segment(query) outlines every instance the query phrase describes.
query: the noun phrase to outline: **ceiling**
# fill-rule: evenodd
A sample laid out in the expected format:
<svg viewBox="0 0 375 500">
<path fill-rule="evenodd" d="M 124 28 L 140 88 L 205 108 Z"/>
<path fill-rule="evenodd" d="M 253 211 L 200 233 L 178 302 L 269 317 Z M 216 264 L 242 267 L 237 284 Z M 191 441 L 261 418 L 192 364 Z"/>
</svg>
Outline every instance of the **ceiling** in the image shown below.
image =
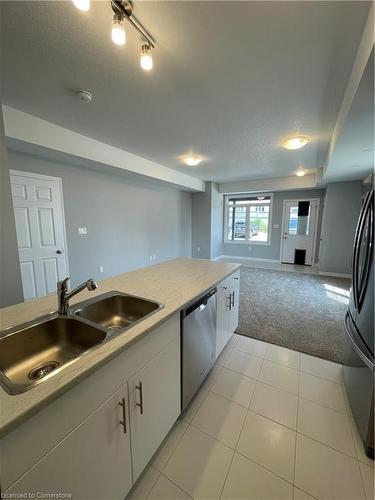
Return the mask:
<svg viewBox="0 0 375 500">
<path fill-rule="evenodd" d="M 374 138 L 374 49 L 368 61 L 345 122 L 343 129 L 335 147 L 333 155 L 326 169 L 325 178 L 325 182 L 336 181 L 357 180 L 364 179 L 374 168 L 374 153 L 375 149 Z"/>
<path fill-rule="evenodd" d="M 289 176 L 300 165 L 310 170 L 323 166 L 328 146 L 371 2 L 352 1 L 212 2 L 157 1 L 135 2 L 134 12 L 156 40 L 153 72 L 145 73 L 139 67 L 140 40 L 135 32 L 127 30 L 128 40 L 125 47 L 115 46 L 110 39 L 111 8 L 108 1 L 95 1 L 88 13 L 79 12 L 70 1 L 28 2 L 0 2 L 2 15 L 1 37 L 2 47 L 2 103 L 169 167 L 206 180 L 222 181 Z M 298 151 L 286 151 L 280 147 L 280 140 L 296 133 L 308 134 L 312 139 L 310 144 Z M 207 157 L 198 167 L 185 167 L 177 158 L 190 150 Z M 79 103 L 72 92 L 79 88 L 91 90 L 94 97 L 90 106 Z"/>
</svg>

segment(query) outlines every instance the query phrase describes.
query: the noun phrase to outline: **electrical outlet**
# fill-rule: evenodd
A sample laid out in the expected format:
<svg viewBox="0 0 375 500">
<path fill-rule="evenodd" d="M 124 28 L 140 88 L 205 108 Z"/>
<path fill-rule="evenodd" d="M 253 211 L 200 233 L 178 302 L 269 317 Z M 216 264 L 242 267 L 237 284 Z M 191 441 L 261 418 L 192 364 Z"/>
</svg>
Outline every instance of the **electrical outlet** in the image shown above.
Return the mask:
<svg viewBox="0 0 375 500">
<path fill-rule="evenodd" d="M 78 234 L 81 235 L 86 235 L 88 234 L 87 227 L 78 227 Z"/>
<path fill-rule="evenodd" d="M 104 267 L 102 266 L 99 267 L 99 272 L 102 273 L 104 272 Z"/>
</svg>

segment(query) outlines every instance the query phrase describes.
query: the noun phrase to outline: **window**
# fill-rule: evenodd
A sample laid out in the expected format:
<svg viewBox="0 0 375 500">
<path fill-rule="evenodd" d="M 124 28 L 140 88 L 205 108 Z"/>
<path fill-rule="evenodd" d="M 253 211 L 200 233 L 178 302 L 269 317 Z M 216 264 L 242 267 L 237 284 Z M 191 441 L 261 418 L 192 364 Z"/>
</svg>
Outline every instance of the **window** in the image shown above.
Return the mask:
<svg viewBox="0 0 375 500">
<path fill-rule="evenodd" d="M 270 226 L 272 202 L 272 195 L 248 195 L 226 196 L 226 202 L 225 239 L 228 242 L 238 242 L 262 244 L 269 244 L 270 240 Z"/>
</svg>

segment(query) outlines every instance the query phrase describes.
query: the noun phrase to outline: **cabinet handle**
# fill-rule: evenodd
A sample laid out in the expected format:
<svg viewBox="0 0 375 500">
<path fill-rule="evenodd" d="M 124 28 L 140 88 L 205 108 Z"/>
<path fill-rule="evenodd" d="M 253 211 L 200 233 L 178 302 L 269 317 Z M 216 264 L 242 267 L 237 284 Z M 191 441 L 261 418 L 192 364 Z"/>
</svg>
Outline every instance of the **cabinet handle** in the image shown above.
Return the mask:
<svg viewBox="0 0 375 500">
<path fill-rule="evenodd" d="M 143 415 L 143 388 L 142 383 L 140 380 L 139 385 L 136 386 L 136 389 L 139 390 L 139 394 L 140 398 L 139 402 L 136 403 L 136 407 L 137 405 L 140 409 L 140 414 Z"/>
<path fill-rule="evenodd" d="M 231 306 L 234 307 L 235 305 L 234 296 L 235 298 L 235 292 L 233 291 L 231 295 L 232 297 Z"/>
<path fill-rule="evenodd" d="M 239 280 L 239 277 L 234 277 L 235 280 Z"/>
<path fill-rule="evenodd" d="M 117 403 L 122 407 L 122 420 L 120 420 L 120 423 L 123 427 L 123 431 L 125 435 L 127 432 L 126 413 L 126 407 L 125 398 L 122 398 L 121 402 Z"/>
<path fill-rule="evenodd" d="M 227 297 L 227 307 L 229 310 L 230 312 L 231 310 L 232 303 L 231 299 L 231 295 L 230 295 L 228 296 Z M 228 301 L 229 299 L 229 303 L 228 305 Z"/>
</svg>

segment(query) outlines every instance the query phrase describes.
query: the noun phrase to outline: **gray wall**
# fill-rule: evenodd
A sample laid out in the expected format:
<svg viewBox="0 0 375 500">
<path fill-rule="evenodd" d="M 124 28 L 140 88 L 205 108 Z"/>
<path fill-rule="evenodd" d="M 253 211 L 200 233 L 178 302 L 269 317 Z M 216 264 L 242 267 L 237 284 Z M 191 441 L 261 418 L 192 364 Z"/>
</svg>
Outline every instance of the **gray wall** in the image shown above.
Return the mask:
<svg viewBox="0 0 375 500">
<path fill-rule="evenodd" d="M 101 279 L 151 264 L 148 256 L 155 254 L 157 262 L 191 254 L 191 194 L 162 186 L 155 186 L 147 181 L 130 179 L 126 177 L 75 166 L 20 153 L 9 151 L 9 168 L 54 176 L 62 178 L 68 251 L 70 272 L 73 285 L 91 277 Z M 77 228 L 82 226 L 88 228 L 88 235 L 78 235 Z M 99 274 L 99 266 L 104 266 L 104 273 Z"/>
<path fill-rule="evenodd" d="M 218 192 L 218 184 L 212 182 L 211 191 L 211 258 L 215 258 L 221 256 L 223 253 L 223 202 L 224 198 L 222 194 Z"/>
<path fill-rule="evenodd" d="M 10 186 L 8 163 L 2 111 L 0 102 L 0 178 L 1 216 L 0 225 L 1 229 L 0 236 L 0 307 L 4 307 L 16 303 L 23 301 L 23 296 L 18 253 L 14 215 Z"/>
<path fill-rule="evenodd" d="M 211 259 L 211 182 L 205 182 L 205 192 L 192 194 L 192 257 L 198 258 Z"/>
<path fill-rule="evenodd" d="M 205 183 L 205 192 L 201 193 L 194 193 L 192 196 L 192 256 L 196 258 L 201 258 L 210 259 L 218 257 L 222 254 L 223 228 L 223 195 L 218 192 L 218 184 L 210 181 Z"/>
<path fill-rule="evenodd" d="M 283 201 L 289 199 L 320 198 L 320 206 L 318 222 L 317 247 L 315 257 L 315 262 L 317 261 L 319 253 L 319 237 L 321 229 L 322 213 L 322 209 L 324 197 L 324 190 L 319 189 L 315 190 L 283 191 L 273 193 L 273 205 L 271 227 L 271 232 L 270 245 L 263 245 L 236 243 L 223 243 L 223 254 L 230 256 L 245 257 L 276 260 L 279 261 L 280 257 L 281 239 L 283 208 Z M 273 225 L 277 225 L 280 227 L 274 228 Z"/>
<path fill-rule="evenodd" d="M 321 238 L 322 237 L 319 267 L 320 271 L 346 274 L 350 274 L 351 268 L 352 249 L 356 225 L 361 206 L 362 182 L 338 182 L 329 184 L 327 187 Z"/>
</svg>

